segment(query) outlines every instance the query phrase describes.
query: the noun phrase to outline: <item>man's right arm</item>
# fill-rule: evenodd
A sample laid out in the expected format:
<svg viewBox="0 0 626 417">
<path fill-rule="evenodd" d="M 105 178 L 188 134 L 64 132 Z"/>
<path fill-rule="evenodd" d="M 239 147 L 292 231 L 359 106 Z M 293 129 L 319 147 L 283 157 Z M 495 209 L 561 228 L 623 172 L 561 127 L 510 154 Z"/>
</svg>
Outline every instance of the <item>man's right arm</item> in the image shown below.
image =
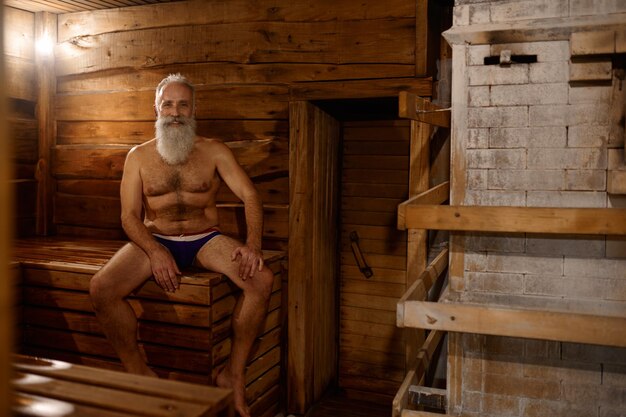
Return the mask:
<svg viewBox="0 0 626 417">
<path fill-rule="evenodd" d="M 146 253 L 150 259 L 152 272 L 158 285 L 167 291 L 174 291 L 178 288 L 180 271 L 169 251 L 158 242 L 154 238 L 143 222 L 142 216 L 143 198 L 143 189 L 137 152 L 137 148 L 133 148 L 126 157 L 120 189 L 121 211 L 121 220 L 122 226 L 128 237 Z"/>
</svg>

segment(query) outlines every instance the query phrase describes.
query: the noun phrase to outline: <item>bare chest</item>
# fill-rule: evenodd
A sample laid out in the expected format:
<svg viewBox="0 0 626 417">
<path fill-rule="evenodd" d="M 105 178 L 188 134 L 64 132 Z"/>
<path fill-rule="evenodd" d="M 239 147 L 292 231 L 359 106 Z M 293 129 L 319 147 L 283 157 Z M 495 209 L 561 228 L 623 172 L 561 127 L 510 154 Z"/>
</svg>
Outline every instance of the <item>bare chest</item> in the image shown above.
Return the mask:
<svg viewBox="0 0 626 417">
<path fill-rule="evenodd" d="M 184 193 L 208 193 L 217 186 L 218 179 L 215 173 L 215 169 L 211 167 L 200 167 L 192 165 L 188 165 L 173 167 L 161 165 L 142 169 L 143 191 L 147 197 L 159 196 L 173 193 L 177 194 Z"/>
</svg>

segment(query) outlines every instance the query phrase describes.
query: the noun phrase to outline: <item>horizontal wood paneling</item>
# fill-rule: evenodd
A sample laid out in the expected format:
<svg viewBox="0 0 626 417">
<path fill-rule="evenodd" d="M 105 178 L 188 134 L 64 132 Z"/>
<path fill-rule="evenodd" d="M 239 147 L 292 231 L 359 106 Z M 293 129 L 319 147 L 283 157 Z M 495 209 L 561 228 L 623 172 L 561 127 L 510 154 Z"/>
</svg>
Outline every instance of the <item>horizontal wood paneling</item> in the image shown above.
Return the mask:
<svg viewBox="0 0 626 417">
<path fill-rule="evenodd" d="M 34 61 L 34 32 L 34 13 L 29 12 L 10 7 L 5 7 L 4 12 L 3 32 L 4 40 L 4 46 L 3 51 L 5 55 L 21 58 L 28 61 Z"/>
<path fill-rule="evenodd" d="M 278 83 L 328 81 L 352 79 L 380 79 L 381 77 L 400 78 L 413 76 L 414 66 L 409 64 L 383 63 L 365 64 L 361 63 L 341 64 L 319 63 L 256 63 L 252 64 L 215 62 L 201 62 L 184 64 L 177 63 L 164 65 L 157 68 L 129 68 L 105 70 L 94 74 L 90 73 L 76 74 L 59 78 L 58 93 L 68 93 L 152 89 L 169 73 L 181 72 L 199 85 L 240 84 L 274 84 Z"/>
<path fill-rule="evenodd" d="M 30 101 L 36 101 L 37 97 L 36 86 L 35 65 L 32 59 L 28 58 L 15 57 L 5 55 L 4 59 L 5 71 L 5 80 L 7 88 L 6 94 L 9 97 Z"/>
<path fill-rule="evenodd" d="M 116 68 L 146 68 L 159 66 L 174 62 L 187 63 L 210 61 L 245 63 L 320 63 L 337 64 L 360 63 L 395 63 L 410 64 L 414 62 L 415 38 L 415 18 L 395 18 L 372 21 L 345 21 L 338 25 L 336 21 L 320 22 L 252 22 L 164 27 L 142 30 L 142 37 L 137 37 L 133 31 L 113 32 L 95 36 L 85 35 L 61 44 L 57 51 L 57 75 L 64 75 L 98 71 Z M 185 45 L 181 49 L 175 45 Z"/>
<path fill-rule="evenodd" d="M 208 2 L 176 3 L 159 6 L 148 6 L 141 9 L 131 8 L 95 11 L 88 13 L 76 13 L 59 16 L 59 39 L 63 41 L 88 33 L 95 34 L 119 31 L 136 30 L 158 27 L 178 26 L 182 20 L 190 25 L 198 25 L 222 23 L 255 22 L 275 21 L 290 22 L 349 20 L 365 20 L 415 16 L 415 3 L 399 0 L 389 0 L 384 3 L 374 0 L 343 0 L 339 2 L 332 0 L 323 0 L 307 3 L 305 8 L 299 3 L 288 0 L 264 0 L 252 2 L 245 0 L 222 0 Z"/>
<path fill-rule="evenodd" d="M 271 85 L 238 85 L 236 86 L 220 86 L 201 88 L 196 91 L 196 118 L 201 119 L 287 119 L 288 90 L 287 86 Z M 154 121 L 154 90 L 147 91 L 115 92 L 90 94 L 58 95 L 55 103 L 57 120 L 70 121 Z"/>
<path fill-rule="evenodd" d="M 57 128 L 57 144 L 139 144 L 154 138 L 154 121 L 127 122 L 119 121 L 59 121 Z M 238 120 L 197 120 L 197 133 L 201 136 L 220 139 L 225 141 L 246 140 L 265 140 L 279 138 L 288 139 L 288 123 L 284 120 L 250 120 L 240 119 Z"/>
<path fill-rule="evenodd" d="M 342 178 L 341 246 L 340 259 L 341 266 L 340 301 L 340 351 L 339 382 L 342 389 L 355 390 L 363 395 L 369 391 L 377 400 L 385 402 L 388 398 L 379 394 L 392 395 L 400 384 L 404 376 L 404 356 L 402 331 L 395 325 L 396 303 L 406 290 L 406 233 L 397 231 L 397 206 L 408 194 L 409 124 L 403 121 L 345 122 L 343 141 L 344 156 Z M 359 247 L 368 265 L 372 268 L 373 275 L 367 279 L 360 271 L 351 248 L 350 232 L 357 232 L 359 236 Z"/>
</svg>

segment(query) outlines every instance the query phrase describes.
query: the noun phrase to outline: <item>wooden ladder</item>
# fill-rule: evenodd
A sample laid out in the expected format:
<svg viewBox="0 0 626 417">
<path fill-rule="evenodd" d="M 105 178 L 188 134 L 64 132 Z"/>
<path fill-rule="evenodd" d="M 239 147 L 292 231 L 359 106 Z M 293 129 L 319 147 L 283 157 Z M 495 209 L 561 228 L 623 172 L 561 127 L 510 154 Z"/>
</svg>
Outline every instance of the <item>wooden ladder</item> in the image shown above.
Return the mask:
<svg viewBox="0 0 626 417">
<path fill-rule="evenodd" d="M 444 203 L 449 199 L 449 180 L 430 188 L 431 171 L 430 156 L 430 141 L 435 127 L 449 129 L 451 116 L 449 109 L 444 109 L 423 98 L 408 92 L 400 92 L 399 97 L 399 117 L 411 119 L 410 167 L 409 172 L 409 199 L 398 206 L 398 229 L 407 231 L 407 284 L 409 288 L 397 304 L 397 327 L 404 327 L 404 302 L 409 301 L 426 301 L 430 290 L 443 277 L 448 265 L 448 249 L 444 248 L 428 265 L 428 229 L 406 228 L 406 210 L 409 206 L 422 204 L 437 205 Z M 445 390 L 422 387 L 424 383 L 435 353 L 442 341 L 445 332 L 437 330 L 429 331 L 427 338 L 424 330 L 405 327 L 407 374 L 392 404 L 392 417 L 404 416 L 413 411 L 408 409 L 409 404 L 423 403 L 442 408 L 446 404 L 440 404 L 445 398 Z"/>
</svg>

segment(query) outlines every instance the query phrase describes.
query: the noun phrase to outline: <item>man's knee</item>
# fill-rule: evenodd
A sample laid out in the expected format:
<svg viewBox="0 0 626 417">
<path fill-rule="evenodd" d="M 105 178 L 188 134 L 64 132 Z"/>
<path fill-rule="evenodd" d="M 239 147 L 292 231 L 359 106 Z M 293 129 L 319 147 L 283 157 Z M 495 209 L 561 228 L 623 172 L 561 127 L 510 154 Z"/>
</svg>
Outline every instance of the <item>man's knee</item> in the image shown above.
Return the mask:
<svg viewBox="0 0 626 417">
<path fill-rule="evenodd" d="M 114 289 L 109 283 L 106 275 L 99 270 L 91 279 L 89 289 L 89 293 L 92 304 L 95 310 L 97 311 L 112 301 L 116 296 Z"/>
<path fill-rule="evenodd" d="M 269 268 L 265 267 L 260 271 L 258 271 L 252 279 L 253 288 L 260 294 L 264 299 L 269 300 L 272 290 L 274 282 L 274 276 L 272 272 Z"/>
</svg>

